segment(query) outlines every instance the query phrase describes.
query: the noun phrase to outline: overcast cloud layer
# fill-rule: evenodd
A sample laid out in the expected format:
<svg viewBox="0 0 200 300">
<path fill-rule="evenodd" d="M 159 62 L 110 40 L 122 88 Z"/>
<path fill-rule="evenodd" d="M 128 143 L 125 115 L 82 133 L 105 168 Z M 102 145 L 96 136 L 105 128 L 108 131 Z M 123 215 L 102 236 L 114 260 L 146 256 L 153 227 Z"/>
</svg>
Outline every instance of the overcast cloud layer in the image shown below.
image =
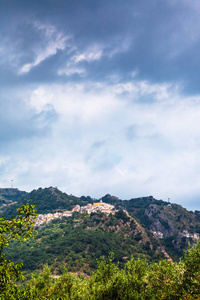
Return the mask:
<svg viewBox="0 0 200 300">
<path fill-rule="evenodd" d="M 1 0 L 0 5 L 0 69 L 1 73 L 0 94 L 0 187 L 10 187 L 12 179 L 16 188 L 28 191 L 41 187 L 56 186 L 61 190 L 77 196 L 84 195 L 99 198 L 109 193 L 123 199 L 152 195 L 156 198 L 177 203 L 191 210 L 200 210 L 200 48 L 200 2 L 195 0 L 136 1 L 102 0 L 59 0 L 55 1 L 45 0 L 31 1 Z"/>
</svg>

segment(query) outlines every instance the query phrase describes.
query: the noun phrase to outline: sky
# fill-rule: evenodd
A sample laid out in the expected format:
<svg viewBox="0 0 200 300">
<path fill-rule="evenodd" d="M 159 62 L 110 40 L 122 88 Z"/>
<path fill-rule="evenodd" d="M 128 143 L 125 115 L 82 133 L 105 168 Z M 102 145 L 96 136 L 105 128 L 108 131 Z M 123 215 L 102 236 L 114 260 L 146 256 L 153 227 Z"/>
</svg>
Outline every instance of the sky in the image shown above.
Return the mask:
<svg viewBox="0 0 200 300">
<path fill-rule="evenodd" d="M 55 0 L 0 0 L 0 7 L 0 187 L 4 188 L 13 186 L 21 190 L 29 191 L 42 187 L 56 186 L 62 191 L 76 196 L 87 195 L 97 199 L 109 193 L 122 199 L 128 199 L 152 195 L 154 198 L 179 204 L 190 210 L 200 210 L 200 17 L 200 2 L 196 0 L 148 0 Z"/>
</svg>

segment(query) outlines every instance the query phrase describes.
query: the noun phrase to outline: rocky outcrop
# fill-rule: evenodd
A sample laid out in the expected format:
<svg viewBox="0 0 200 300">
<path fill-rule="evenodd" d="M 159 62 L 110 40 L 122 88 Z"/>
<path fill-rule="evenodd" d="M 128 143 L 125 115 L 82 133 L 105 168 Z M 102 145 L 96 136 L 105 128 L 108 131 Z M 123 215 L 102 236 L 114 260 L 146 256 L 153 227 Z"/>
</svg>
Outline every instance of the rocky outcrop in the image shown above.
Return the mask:
<svg viewBox="0 0 200 300">
<path fill-rule="evenodd" d="M 145 214 L 149 219 L 151 221 L 150 230 L 153 232 L 159 232 L 163 238 L 175 235 L 177 232 L 176 228 L 173 225 L 167 218 L 158 208 L 156 205 L 152 204 L 145 210 Z"/>
</svg>

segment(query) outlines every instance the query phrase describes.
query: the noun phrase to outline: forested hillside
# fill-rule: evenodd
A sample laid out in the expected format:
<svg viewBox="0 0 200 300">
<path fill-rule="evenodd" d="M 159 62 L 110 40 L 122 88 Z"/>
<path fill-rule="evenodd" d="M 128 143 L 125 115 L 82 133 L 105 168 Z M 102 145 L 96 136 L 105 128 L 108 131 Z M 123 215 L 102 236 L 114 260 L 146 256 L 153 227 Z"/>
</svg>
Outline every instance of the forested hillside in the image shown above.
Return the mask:
<svg viewBox="0 0 200 300">
<path fill-rule="evenodd" d="M 88 196 L 77 197 L 63 193 L 55 188 L 50 188 L 34 190 L 30 193 L 22 192 L 15 189 L 1 189 L 1 207 L 6 217 L 1 217 L 1 232 L 0 239 L 1 247 L 0 292 L 4 299 L 125 299 L 197 299 L 200 293 L 199 276 L 200 253 L 199 232 L 199 211 L 190 212 L 176 204 L 170 204 L 160 200 L 155 200 L 153 196 L 122 201 L 116 197 L 108 195 L 96 200 Z M 41 216 L 49 215 L 45 222 L 36 222 L 34 202 Z M 106 213 L 101 211 L 102 203 L 110 203 L 110 210 Z M 57 219 L 50 220 L 54 212 L 66 212 L 72 212 L 67 216 L 56 213 Z M 180 259 L 189 242 L 195 246 L 185 253 L 185 258 Z M 22 278 L 19 268 L 22 268 L 25 276 L 24 281 L 12 281 L 17 278 Z M 18 210 L 17 216 L 7 220 L 20 205 L 23 207 Z"/>
<path fill-rule="evenodd" d="M 148 261 L 157 261 L 165 257 L 159 244 L 152 234 L 148 234 L 135 222 L 133 218 L 129 217 L 120 209 L 116 214 L 107 216 L 101 212 L 97 213 L 90 214 L 92 215 L 73 213 L 72 217 L 64 218 L 61 220 L 55 220 L 39 229 L 35 239 L 20 243 L 16 242 L 12 244 L 7 252 L 8 256 L 17 263 L 23 261 L 23 270 L 35 270 L 43 267 L 46 262 L 51 268 L 51 270 L 58 274 L 62 273 L 63 265 L 67 267 L 69 271 L 77 272 L 81 271 L 88 274 L 97 268 L 97 260 L 101 257 L 107 257 L 112 250 L 115 255 L 115 262 L 122 266 L 128 261 L 132 256 L 136 258 L 140 255 L 145 255 Z"/>
<path fill-rule="evenodd" d="M 92 199 L 89 197 L 83 197 L 83 201 L 81 198 L 70 195 L 63 193 L 56 188 L 51 187 L 49 188 L 43 188 L 45 189 L 40 188 L 29 193 L 20 192 L 15 189 L 18 193 L 18 194 L 22 193 L 20 197 L 16 198 L 15 194 L 13 192 L 13 199 L 12 194 L 13 189 L 2 189 L 2 193 L 8 202 L 8 199 L 12 200 L 12 205 L 8 205 L 3 207 L 3 209 L 0 205 L 1 212 L 0 216 L 4 216 L 8 218 L 16 214 L 17 209 L 20 205 L 28 203 L 32 204 L 36 201 L 37 211 L 38 214 L 44 214 L 57 211 L 67 210 L 71 210 L 76 204 L 83 205 L 86 203 L 92 202 Z"/>
<path fill-rule="evenodd" d="M 18 189 L 10 188 L 4 188 L 6 189 L 0 188 L 0 213 L 1 215 L 4 214 L 5 211 L 8 211 L 10 205 L 11 206 L 14 204 L 16 204 L 16 206 L 19 206 L 19 204 L 21 201 L 21 200 L 27 193 L 23 191 L 19 191 Z"/>
<path fill-rule="evenodd" d="M 122 200 L 110 195 L 107 195 L 101 198 L 102 202 L 113 204 L 121 213 L 106 215 L 101 213 L 83 214 L 73 213 L 71 217 L 56 220 L 38 227 L 38 233 L 34 240 L 23 242 L 23 244 L 13 244 L 8 251 L 9 257 L 16 262 L 23 261 L 23 270 L 33 270 L 43 267 L 45 263 L 48 263 L 53 271 L 60 273 L 63 265 L 68 266 L 70 270 L 75 272 L 82 271 L 88 274 L 97 267 L 96 260 L 103 256 L 107 257 L 112 250 L 115 255 L 115 261 L 118 261 L 122 267 L 131 256 L 137 257 L 140 254 L 146 256 L 147 260 L 158 260 L 162 258 L 167 258 L 177 262 L 188 247 L 188 243 L 195 244 L 199 237 L 200 227 L 200 215 L 199 211 L 191 212 L 176 204 L 170 204 L 164 201 L 155 199 L 151 196 L 138 198 L 127 200 Z M 21 192 L 16 189 L 1 189 L 1 193 L 4 203 L 0 205 L 1 214 L 8 218 L 16 214 L 17 209 L 20 205 L 28 203 L 32 204 L 36 203 L 37 213 L 42 214 L 70 211 L 77 205 L 82 207 L 90 203 L 99 202 L 101 199 L 93 199 L 88 196 L 77 197 L 63 193 L 56 188 L 51 187 L 44 189 L 40 188 L 29 193 Z M 128 217 L 123 211 L 128 213 Z"/>
</svg>

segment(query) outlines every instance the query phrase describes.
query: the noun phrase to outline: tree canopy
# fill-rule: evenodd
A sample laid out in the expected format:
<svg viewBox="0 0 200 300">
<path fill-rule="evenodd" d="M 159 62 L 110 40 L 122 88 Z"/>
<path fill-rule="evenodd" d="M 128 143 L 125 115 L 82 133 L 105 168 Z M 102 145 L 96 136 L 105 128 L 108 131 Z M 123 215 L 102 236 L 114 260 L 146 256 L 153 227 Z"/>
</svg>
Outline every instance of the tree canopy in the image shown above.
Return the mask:
<svg viewBox="0 0 200 300">
<path fill-rule="evenodd" d="M 25 240 L 29 237 L 32 237 L 35 231 L 34 228 L 34 220 L 37 216 L 34 203 L 33 205 L 26 204 L 21 206 L 18 210 L 17 215 L 12 217 L 8 220 L 4 217 L 0 217 L 0 295 L 5 297 L 11 297 L 12 293 L 16 293 L 16 286 L 13 282 L 15 279 L 23 277 L 20 269 L 22 265 L 21 263 L 16 264 L 10 260 L 6 258 L 6 256 L 4 253 L 4 248 L 9 246 L 10 242 L 14 240 L 19 240 L 17 241 Z"/>
</svg>

